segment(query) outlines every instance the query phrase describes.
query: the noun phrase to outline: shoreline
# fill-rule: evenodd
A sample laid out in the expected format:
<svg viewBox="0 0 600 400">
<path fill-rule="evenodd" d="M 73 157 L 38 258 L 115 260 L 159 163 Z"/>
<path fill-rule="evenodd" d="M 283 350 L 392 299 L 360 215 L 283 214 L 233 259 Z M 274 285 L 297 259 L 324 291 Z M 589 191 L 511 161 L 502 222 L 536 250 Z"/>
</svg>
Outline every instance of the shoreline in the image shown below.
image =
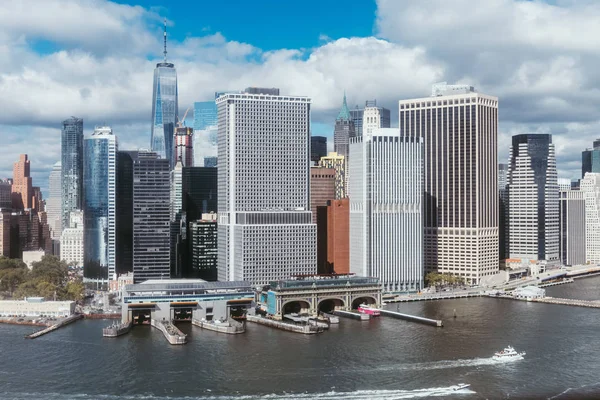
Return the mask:
<svg viewBox="0 0 600 400">
<path fill-rule="evenodd" d="M 40 327 L 48 327 L 52 325 L 53 324 L 42 323 L 30 321 L 19 321 L 11 318 L 11 319 L 0 318 L 0 323 L 4 324 L 15 325 L 35 326 Z"/>
</svg>

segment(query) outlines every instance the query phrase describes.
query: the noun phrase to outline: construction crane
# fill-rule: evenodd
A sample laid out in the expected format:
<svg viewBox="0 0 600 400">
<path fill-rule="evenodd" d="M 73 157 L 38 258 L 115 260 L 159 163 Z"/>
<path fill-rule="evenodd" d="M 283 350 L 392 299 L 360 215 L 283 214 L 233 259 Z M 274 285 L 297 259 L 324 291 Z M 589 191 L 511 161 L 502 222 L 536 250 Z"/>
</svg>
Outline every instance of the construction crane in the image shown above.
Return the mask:
<svg viewBox="0 0 600 400">
<path fill-rule="evenodd" d="M 184 114 L 183 118 L 180 121 L 178 117 L 177 127 L 185 127 L 185 119 L 191 107 L 189 107 Z"/>
</svg>

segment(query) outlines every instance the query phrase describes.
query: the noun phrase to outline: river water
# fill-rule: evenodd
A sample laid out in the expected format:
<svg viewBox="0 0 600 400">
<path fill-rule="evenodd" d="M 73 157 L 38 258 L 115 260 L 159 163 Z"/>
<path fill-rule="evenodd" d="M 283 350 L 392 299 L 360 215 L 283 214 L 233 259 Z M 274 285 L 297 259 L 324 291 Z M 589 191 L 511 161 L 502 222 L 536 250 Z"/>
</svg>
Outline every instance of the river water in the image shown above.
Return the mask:
<svg viewBox="0 0 600 400">
<path fill-rule="evenodd" d="M 26 340 L 22 337 L 32 331 L 32 327 L 0 325 L 0 399 L 215 399 L 382 399 L 441 398 L 461 399 L 540 398 L 563 399 L 600 398 L 600 309 L 592 309 L 487 298 L 466 299 L 396 304 L 388 306 L 403 312 L 444 320 L 444 329 L 382 317 L 368 322 L 342 319 L 339 325 L 320 335 L 306 336 L 250 324 L 244 335 L 230 336 L 201 330 L 188 324 L 179 326 L 189 337 L 189 343 L 183 346 L 170 346 L 158 330 L 148 327 L 136 327 L 127 335 L 114 339 L 101 338 L 101 329 L 108 321 L 83 320 L 34 340 Z M 546 289 L 549 296 L 600 300 L 600 276 Z M 496 362 L 491 359 L 492 353 L 509 345 L 528 353 L 522 361 Z M 471 384 L 471 388 L 455 392 L 449 387 L 462 382 Z"/>
</svg>

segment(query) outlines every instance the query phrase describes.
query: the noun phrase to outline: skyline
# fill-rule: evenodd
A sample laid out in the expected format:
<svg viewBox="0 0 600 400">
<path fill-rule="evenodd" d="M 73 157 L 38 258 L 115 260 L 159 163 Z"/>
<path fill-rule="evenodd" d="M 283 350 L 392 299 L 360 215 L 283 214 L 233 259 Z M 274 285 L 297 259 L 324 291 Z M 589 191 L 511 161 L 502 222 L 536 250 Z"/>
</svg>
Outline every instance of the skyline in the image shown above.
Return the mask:
<svg viewBox="0 0 600 400">
<path fill-rule="evenodd" d="M 346 89 L 350 109 L 368 99 L 377 99 L 379 105 L 390 109 L 393 128 L 398 125 L 398 100 L 428 96 L 432 84 L 439 81 L 471 84 L 478 90 L 499 97 L 500 119 L 499 162 L 507 162 L 511 135 L 522 133 L 549 133 L 553 135 L 560 177 L 579 178 L 581 151 L 592 146 L 600 121 L 591 105 L 600 95 L 594 88 L 598 79 L 593 71 L 596 46 L 592 34 L 585 43 L 579 39 L 600 13 L 600 5 L 593 3 L 554 2 L 557 4 L 495 0 L 476 10 L 477 18 L 465 19 L 467 0 L 448 4 L 439 1 L 402 3 L 382 0 L 372 3 L 377 15 L 365 9 L 363 18 L 335 8 L 333 2 L 325 2 L 322 13 L 336 18 L 312 20 L 305 28 L 295 25 L 273 42 L 268 31 L 242 29 L 235 23 L 203 21 L 218 11 L 218 6 L 211 6 L 205 17 L 199 11 L 197 25 L 182 17 L 182 10 L 164 8 L 165 1 L 142 1 L 141 7 L 102 1 L 64 2 L 52 0 L 27 9 L 11 4 L 2 4 L 7 19 L 3 28 L 6 50 L 0 83 L 5 112 L 0 118 L 4 146 L 0 150 L 0 177 L 8 177 L 18 154 L 27 153 L 32 162 L 32 178 L 48 197 L 48 177 L 54 163 L 60 159 L 60 122 L 73 115 L 84 119 L 84 133 L 89 136 L 96 125 L 110 125 L 125 149 L 147 148 L 150 131 L 152 76 L 155 64 L 162 59 L 162 22 L 166 16 L 169 30 L 168 59 L 179 68 L 180 115 L 196 101 L 212 100 L 215 90 L 238 90 L 250 86 L 279 87 L 285 93 L 313 98 L 312 134 L 326 136 L 331 150 L 334 122 Z M 270 7 L 268 1 L 256 4 L 253 16 L 263 15 L 280 23 L 295 12 L 294 6 Z M 68 25 L 43 19 L 50 13 L 70 19 Z M 280 47 L 285 38 L 298 47 Z M 233 8 L 226 13 L 242 13 L 248 10 Z M 546 26 L 564 27 L 547 32 Z M 52 100 L 60 92 L 63 101 Z M 188 114 L 188 126 L 194 115 Z"/>
</svg>

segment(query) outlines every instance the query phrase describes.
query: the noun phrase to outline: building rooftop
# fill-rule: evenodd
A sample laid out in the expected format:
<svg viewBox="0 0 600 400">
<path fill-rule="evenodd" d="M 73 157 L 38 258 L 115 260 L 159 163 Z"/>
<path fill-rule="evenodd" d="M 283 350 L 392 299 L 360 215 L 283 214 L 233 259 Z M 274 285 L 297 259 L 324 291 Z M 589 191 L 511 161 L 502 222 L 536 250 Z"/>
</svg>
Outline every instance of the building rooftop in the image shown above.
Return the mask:
<svg viewBox="0 0 600 400">
<path fill-rule="evenodd" d="M 141 285 L 152 284 L 160 284 L 171 283 L 175 284 L 184 283 L 204 283 L 207 281 L 200 279 L 150 279 L 140 283 Z"/>
</svg>

